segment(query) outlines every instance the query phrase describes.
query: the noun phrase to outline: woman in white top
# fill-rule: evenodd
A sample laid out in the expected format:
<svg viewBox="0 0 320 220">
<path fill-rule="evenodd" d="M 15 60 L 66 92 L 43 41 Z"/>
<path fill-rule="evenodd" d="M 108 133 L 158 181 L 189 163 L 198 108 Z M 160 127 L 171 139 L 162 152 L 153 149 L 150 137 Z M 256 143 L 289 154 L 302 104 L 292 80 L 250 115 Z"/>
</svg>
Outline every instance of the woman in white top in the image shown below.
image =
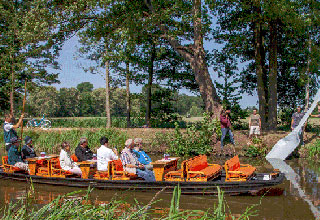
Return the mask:
<svg viewBox="0 0 320 220">
<path fill-rule="evenodd" d="M 68 142 L 64 142 L 61 144 L 60 161 L 60 165 L 63 170 L 66 170 L 71 172 L 74 174 L 78 175 L 82 175 L 81 169 L 77 166 L 71 158 L 70 153 L 70 145 Z"/>
</svg>

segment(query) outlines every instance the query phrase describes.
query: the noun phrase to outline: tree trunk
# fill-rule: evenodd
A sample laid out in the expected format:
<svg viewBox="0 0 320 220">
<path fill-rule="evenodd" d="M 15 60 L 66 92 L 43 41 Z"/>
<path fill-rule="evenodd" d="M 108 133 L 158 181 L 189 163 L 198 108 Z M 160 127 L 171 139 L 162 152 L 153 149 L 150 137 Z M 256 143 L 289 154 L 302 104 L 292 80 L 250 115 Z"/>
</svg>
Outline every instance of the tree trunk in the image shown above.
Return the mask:
<svg viewBox="0 0 320 220">
<path fill-rule="evenodd" d="M 107 121 L 106 126 L 107 128 L 111 128 L 111 118 L 110 101 L 110 85 L 108 84 L 110 84 L 109 80 L 110 82 L 109 65 L 109 61 L 107 61 L 105 62 L 106 72 L 106 113 Z"/>
<path fill-rule="evenodd" d="M 269 129 L 272 130 L 276 130 L 277 124 L 277 25 L 276 21 L 271 21 L 270 24 L 270 58 L 269 56 L 270 62 L 269 86 L 268 115 L 268 121 Z"/>
<path fill-rule="evenodd" d="M 157 23 L 159 29 L 164 33 L 160 36 L 164 39 L 167 40 L 174 50 L 180 54 L 190 65 L 193 70 L 195 75 L 195 79 L 199 87 L 200 94 L 204 102 L 206 111 L 211 112 L 216 116 L 220 115 L 221 105 L 221 101 L 217 93 L 209 73 L 208 68 L 206 61 L 206 55 L 203 46 L 203 35 L 202 31 L 201 10 L 201 0 L 193 0 L 193 11 L 192 11 L 194 18 L 194 44 L 191 46 L 184 46 L 174 37 L 170 35 L 168 27 L 165 24 Z M 146 5 L 152 13 L 156 13 L 153 8 L 149 1 L 145 0 Z"/>
<path fill-rule="evenodd" d="M 311 37 L 311 33 L 309 33 L 308 50 L 309 54 L 307 64 L 306 74 L 307 82 L 305 88 L 305 105 L 304 110 L 307 111 L 309 107 L 310 88 L 310 71 L 311 55 L 311 48 L 312 44 Z"/>
<path fill-rule="evenodd" d="M 145 124 L 149 127 L 151 127 L 151 111 L 152 99 L 151 101 L 152 95 L 152 88 L 153 78 L 154 68 L 155 52 L 155 45 L 153 42 L 152 45 L 149 67 L 148 68 L 148 76 L 147 93 L 147 102 L 145 120 Z"/>
<path fill-rule="evenodd" d="M 193 58 L 190 63 L 193 70 L 195 74 L 195 78 L 199 86 L 200 93 L 203 100 L 205 104 L 205 110 L 208 112 L 212 112 L 214 116 L 218 116 L 220 114 L 221 106 L 221 101 L 217 93 L 210 76 L 208 70 L 206 59 L 206 54 L 204 50 L 203 43 L 202 21 L 201 18 L 201 0 L 194 0 L 193 8 L 194 24 L 194 54 Z"/>
<path fill-rule="evenodd" d="M 130 99 L 130 75 L 129 62 L 126 62 L 126 100 L 127 116 L 127 128 L 131 127 L 130 114 L 131 110 Z"/>
<path fill-rule="evenodd" d="M 262 129 L 266 129 L 267 125 L 267 121 L 266 114 L 267 113 L 266 108 L 267 104 L 266 99 L 267 101 L 265 86 L 266 88 L 267 81 L 265 81 L 266 75 L 265 77 L 264 64 L 264 55 L 262 31 L 260 30 L 262 29 L 261 24 L 259 20 L 258 19 L 255 23 L 254 29 L 255 45 L 255 61 L 257 80 L 257 90 L 259 102 L 259 111 L 261 118 Z M 261 12 L 260 3 L 259 2 L 255 9 L 257 14 L 261 14 Z"/>
</svg>

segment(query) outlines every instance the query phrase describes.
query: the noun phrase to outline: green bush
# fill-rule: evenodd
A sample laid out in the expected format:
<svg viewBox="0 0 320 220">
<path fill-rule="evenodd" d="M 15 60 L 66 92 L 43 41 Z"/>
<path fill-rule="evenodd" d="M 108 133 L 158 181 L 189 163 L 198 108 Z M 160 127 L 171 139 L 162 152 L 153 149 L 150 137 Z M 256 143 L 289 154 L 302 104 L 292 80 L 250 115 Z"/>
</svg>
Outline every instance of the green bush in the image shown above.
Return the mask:
<svg viewBox="0 0 320 220">
<path fill-rule="evenodd" d="M 318 161 L 320 158 L 320 140 L 317 140 L 315 143 L 307 148 L 308 152 L 309 159 L 310 159 Z"/>
<path fill-rule="evenodd" d="M 244 154 L 245 156 L 250 157 L 264 157 L 266 155 L 267 151 L 268 150 L 266 146 L 262 141 L 262 139 L 253 137 L 252 142 L 249 146 L 243 149 L 245 153 Z"/>
<path fill-rule="evenodd" d="M 217 122 L 217 120 L 211 120 L 210 116 L 206 112 L 204 115 L 204 119 L 197 125 L 194 124 L 188 127 L 185 132 L 182 132 L 178 124 L 176 122 L 175 131 L 170 138 L 168 153 L 180 156 L 189 156 L 203 154 L 208 154 L 212 152 L 212 147 L 213 139 L 215 135 L 217 136 L 221 135 L 220 123 Z"/>
</svg>

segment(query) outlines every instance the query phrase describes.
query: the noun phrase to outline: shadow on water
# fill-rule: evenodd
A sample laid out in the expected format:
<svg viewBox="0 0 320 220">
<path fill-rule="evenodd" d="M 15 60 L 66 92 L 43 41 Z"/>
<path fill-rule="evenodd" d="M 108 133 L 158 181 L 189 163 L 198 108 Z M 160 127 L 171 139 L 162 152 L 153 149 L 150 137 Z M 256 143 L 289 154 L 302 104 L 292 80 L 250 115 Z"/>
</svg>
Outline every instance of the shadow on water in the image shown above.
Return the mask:
<svg viewBox="0 0 320 220">
<path fill-rule="evenodd" d="M 283 220 L 290 219 L 308 220 L 314 218 L 309 206 L 299 195 L 297 191 L 289 181 L 285 179 L 284 183 L 279 186 L 267 189 L 255 196 L 226 196 L 225 198 L 229 208 L 233 214 L 239 214 L 244 212 L 246 208 L 256 204 L 262 204 L 257 207 L 259 215 L 250 219 L 264 219 L 268 220 L 275 219 Z M 294 159 L 287 162 L 299 176 L 298 181 L 308 197 L 317 208 L 320 209 L 320 185 L 319 181 L 320 173 L 320 164 L 309 162 L 302 159 Z M 154 196 L 156 192 L 113 191 L 109 190 L 93 190 L 90 196 L 91 201 L 95 204 L 98 204 L 110 202 L 113 198 L 124 200 L 129 203 L 135 203 L 135 199 L 142 204 L 148 204 Z M 0 203 L 1 207 L 25 197 L 30 185 L 25 183 L 0 179 Z M 34 196 L 35 203 L 40 205 L 49 203 L 60 195 L 79 190 L 79 188 L 71 187 L 54 186 L 34 184 L 35 192 Z M 203 210 L 212 209 L 217 202 L 216 196 L 198 196 L 182 195 L 180 201 L 180 207 L 183 209 L 190 209 Z M 245 163 L 249 163 L 257 167 L 257 172 L 270 172 L 274 168 L 264 159 L 250 159 L 240 158 L 241 162 Z M 170 207 L 171 194 L 160 194 L 157 202 L 154 207 L 160 209 L 166 209 Z M 214 162 L 223 164 L 226 158 L 210 158 Z M 86 195 L 86 190 L 72 196 L 74 197 Z"/>
</svg>

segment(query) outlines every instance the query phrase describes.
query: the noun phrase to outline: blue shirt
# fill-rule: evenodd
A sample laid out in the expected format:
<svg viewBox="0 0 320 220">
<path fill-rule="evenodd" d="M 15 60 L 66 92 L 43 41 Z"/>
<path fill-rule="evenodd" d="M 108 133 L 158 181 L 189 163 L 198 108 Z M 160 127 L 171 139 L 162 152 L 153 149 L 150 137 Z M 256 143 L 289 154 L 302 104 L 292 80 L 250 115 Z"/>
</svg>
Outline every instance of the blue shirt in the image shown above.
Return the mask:
<svg viewBox="0 0 320 220">
<path fill-rule="evenodd" d="M 133 151 L 136 155 L 138 159 L 138 160 L 141 164 L 146 165 L 150 164 L 152 161 L 150 157 L 143 151 L 142 150 L 138 151 L 134 150 Z"/>
</svg>

